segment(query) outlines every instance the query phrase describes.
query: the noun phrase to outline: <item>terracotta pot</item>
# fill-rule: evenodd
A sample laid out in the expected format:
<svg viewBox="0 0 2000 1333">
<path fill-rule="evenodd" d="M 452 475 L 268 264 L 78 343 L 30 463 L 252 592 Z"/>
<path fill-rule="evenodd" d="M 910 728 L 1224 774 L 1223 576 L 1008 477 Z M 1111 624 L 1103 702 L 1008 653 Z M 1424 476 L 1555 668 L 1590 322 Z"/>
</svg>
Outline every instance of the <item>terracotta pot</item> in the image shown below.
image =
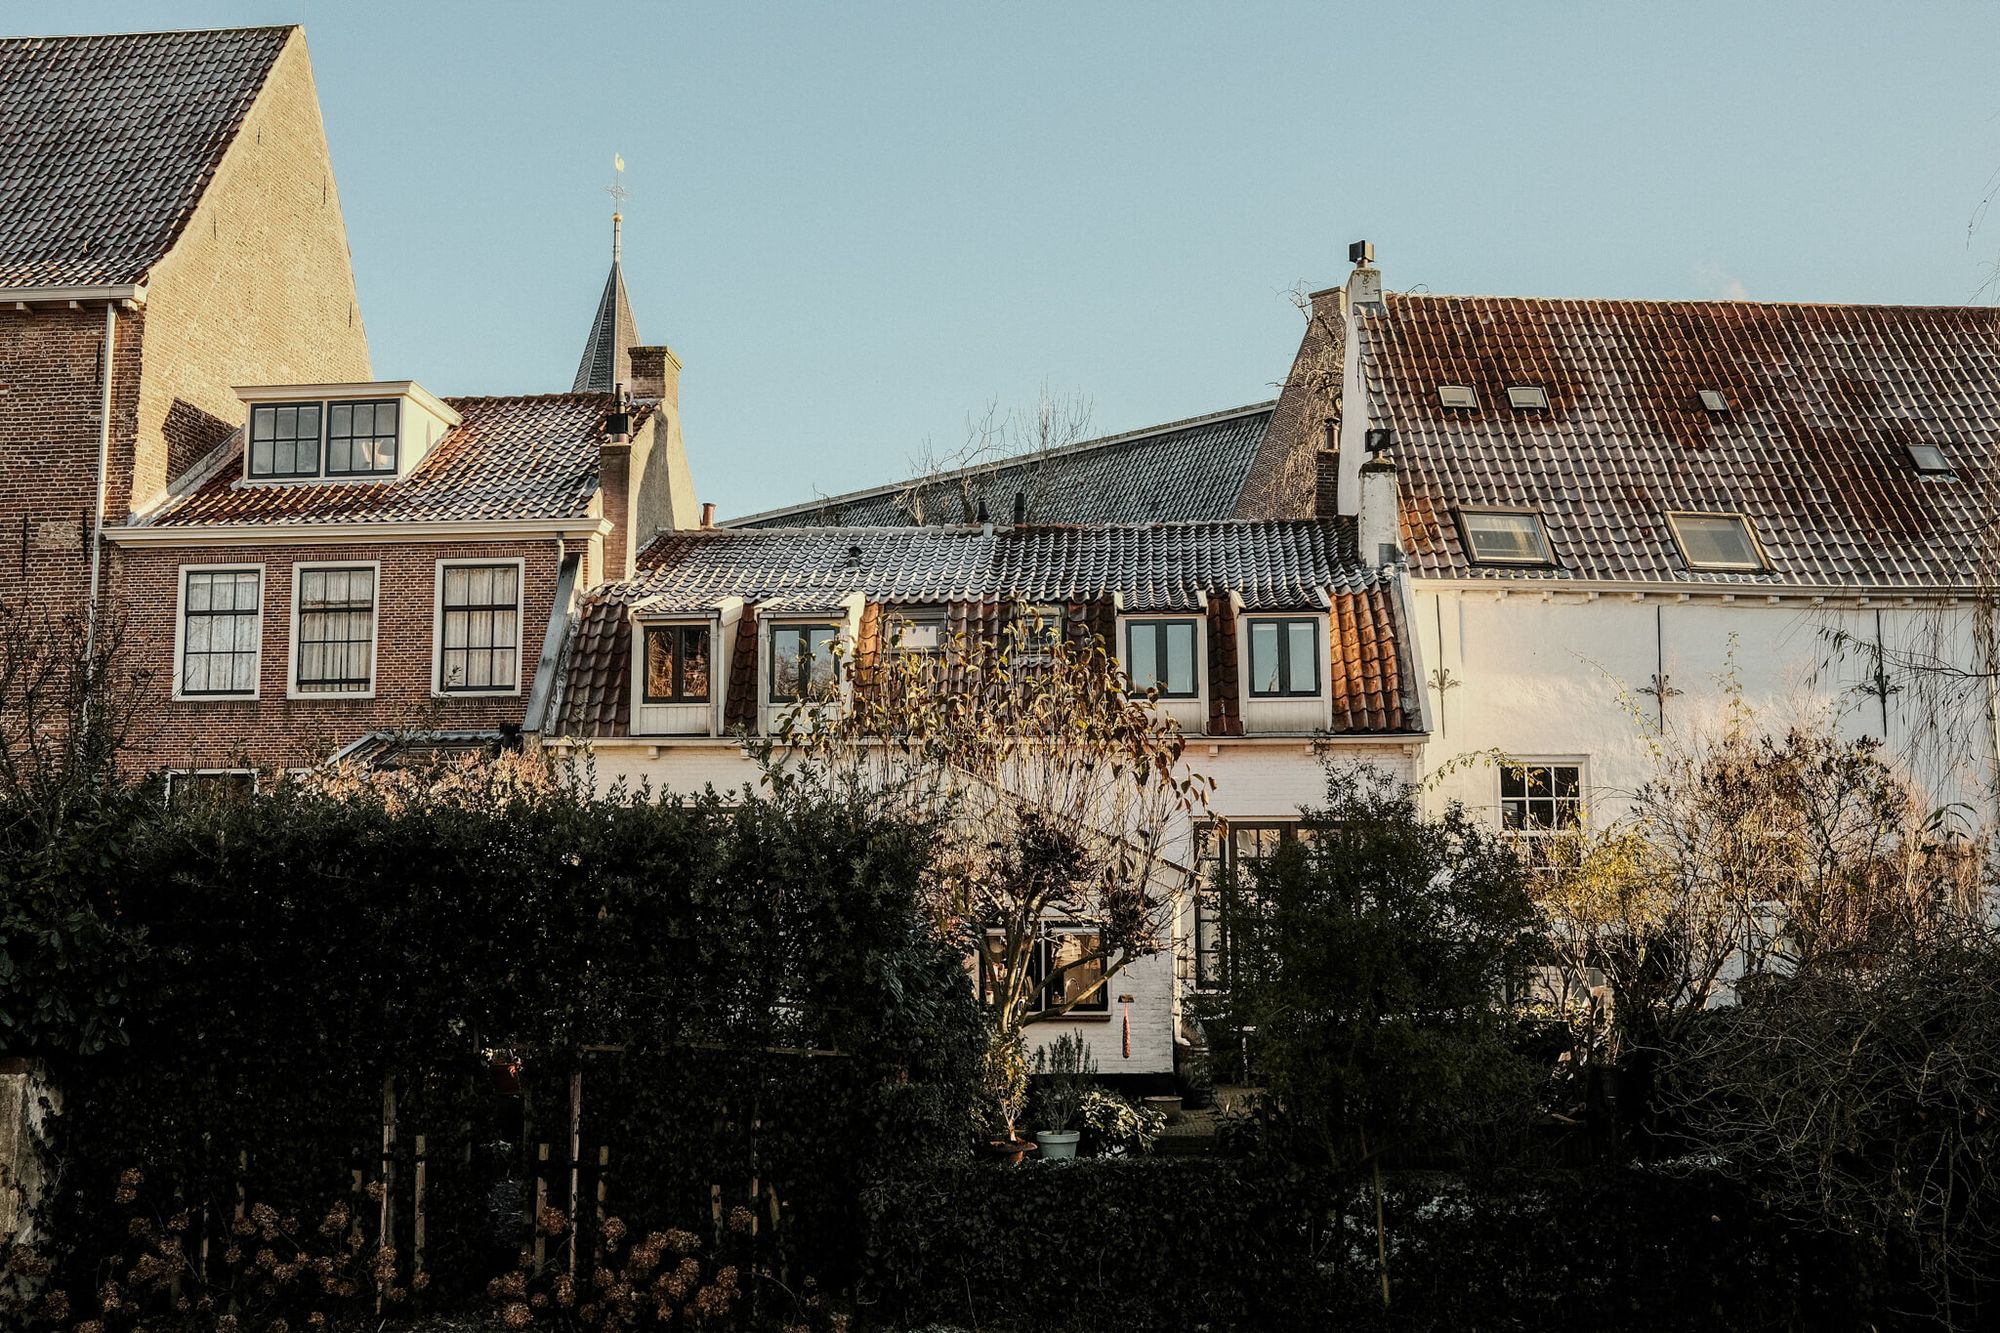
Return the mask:
<svg viewBox="0 0 2000 1333">
<path fill-rule="evenodd" d="M 987 1145 L 988 1151 L 1003 1158 L 1010 1164 L 1018 1165 L 1028 1153 L 1037 1151 L 1039 1145 L 1031 1140 L 1016 1138 L 990 1140 Z"/>
</svg>

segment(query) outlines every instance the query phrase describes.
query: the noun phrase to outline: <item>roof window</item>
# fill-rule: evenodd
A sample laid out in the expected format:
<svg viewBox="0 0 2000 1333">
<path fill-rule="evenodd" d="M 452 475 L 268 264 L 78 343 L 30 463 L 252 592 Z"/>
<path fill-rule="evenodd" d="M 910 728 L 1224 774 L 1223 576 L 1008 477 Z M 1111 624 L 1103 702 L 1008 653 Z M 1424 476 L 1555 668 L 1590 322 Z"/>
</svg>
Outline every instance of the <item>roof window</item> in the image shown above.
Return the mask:
<svg viewBox="0 0 2000 1333">
<path fill-rule="evenodd" d="M 1493 565 L 1548 565 L 1553 563 L 1548 540 L 1539 515 L 1530 511 L 1488 510 L 1462 510 L 1458 515 L 1466 552 L 1473 563 Z"/>
<path fill-rule="evenodd" d="M 1691 569 L 1742 572 L 1763 572 L 1767 567 L 1744 516 L 1739 513 L 1667 513 L 1669 525 L 1684 558 Z"/>
<path fill-rule="evenodd" d="M 1438 390 L 1441 406 L 1448 408 L 1459 408 L 1476 409 L 1478 405 L 1477 395 L 1473 387 L 1465 385 L 1440 385 Z"/>
<path fill-rule="evenodd" d="M 1917 471 L 1926 474 L 1950 474 L 1956 470 L 1945 450 L 1936 444 L 1913 442 L 1908 445 L 1908 451 Z"/>
<path fill-rule="evenodd" d="M 1720 414 L 1729 410 L 1729 402 L 1721 390 L 1704 388 L 1698 391 L 1700 405 L 1711 414 Z"/>
<path fill-rule="evenodd" d="M 1507 391 L 1510 405 L 1517 409 L 1547 409 L 1549 404 L 1545 387 L 1538 385 L 1515 385 L 1509 387 Z"/>
</svg>

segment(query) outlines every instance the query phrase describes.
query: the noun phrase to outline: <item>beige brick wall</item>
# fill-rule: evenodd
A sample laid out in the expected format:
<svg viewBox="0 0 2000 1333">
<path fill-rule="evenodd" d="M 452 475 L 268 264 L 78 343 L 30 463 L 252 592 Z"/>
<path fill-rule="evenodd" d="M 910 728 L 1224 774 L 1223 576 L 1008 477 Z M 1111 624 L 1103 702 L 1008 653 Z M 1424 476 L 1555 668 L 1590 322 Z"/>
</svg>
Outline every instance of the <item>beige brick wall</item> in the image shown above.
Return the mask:
<svg viewBox="0 0 2000 1333">
<path fill-rule="evenodd" d="M 127 667 L 149 673 L 137 691 L 141 709 L 131 761 L 135 768 L 289 767 L 310 764 L 372 730 L 402 728 L 472 729 L 521 724 L 551 609 L 559 561 L 554 541 L 474 542 L 409 542 L 398 544 L 277 545 L 121 551 L 121 586 L 127 591 L 124 656 Z M 439 560 L 524 559 L 518 695 L 434 698 L 432 692 L 436 573 Z M 380 561 L 374 699 L 287 698 L 294 566 L 301 563 Z M 264 565 L 259 699 L 173 701 L 176 629 L 182 565 Z"/>
<path fill-rule="evenodd" d="M 243 410 L 230 389 L 237 384 L 368 380 L 372 372 L 352 274 L 349 250 L 303 31 L 295 29 L 180 239 L 152 275 L 148 296 L 136 444 L 129 459 L 132 507 L 145 508 L 177 477 L 237 427 Z M 113 516 L 126 513 L 126 490 L 119 486 L 110 505 Z"/>
</svg>

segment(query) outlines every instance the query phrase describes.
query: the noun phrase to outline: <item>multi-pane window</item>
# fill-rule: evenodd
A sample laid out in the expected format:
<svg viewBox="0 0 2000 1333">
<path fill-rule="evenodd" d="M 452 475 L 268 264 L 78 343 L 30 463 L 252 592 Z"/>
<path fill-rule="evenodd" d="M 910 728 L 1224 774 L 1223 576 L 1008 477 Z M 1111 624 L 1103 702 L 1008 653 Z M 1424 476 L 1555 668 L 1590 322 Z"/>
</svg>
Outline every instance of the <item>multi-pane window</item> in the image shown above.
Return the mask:
<svg viewBox="0 0 2000 1333">
<path fill-rule="evenodd" d="M 370 566 L 347 567 L 305 567 L 298 571 L 295 691 L 301 694 L 367 693 L 372 687 L 375 626 L 375 570 Z"/>
<path fill-rule="evenodd" d="M 322 416 L 323 406 L 317 403 L 301 404 L 260 404 L 252 407 L 250 416 L 249 475 L 254 478 L 291 478 L 319 476 Z"/>
<path fill-rule="evenodd" d="M 837 663 L 833 652 L 838 634 L 837 626 L 819 624 L 775 625 L 771 632 L 770 700 L 775 703 L 823 700 L 831 697 L 838 682 Z"/>
<path fill-rule="evenodd" d="M 440 693 L 512 690 L 518 686 L 520 595 L 520 568 L 512 563 L 445 565 L 441 572 L 440 600 L 439 687 Z"/>
<path fill-rule="evenodd" d="M 1024 604 L 1017 607 L 1012 626 L 1013 641 L 1010 647 L 1011 655 L 1021 664 L 1047 663 L 1052 659 L 1055 647 L 1061 638 L 1064 621 L 1064 610 L 1060 605 Z"/>
<path fill-rule="evenodd" d="M 205 803 L 222 804 L 238 804 L 248 800 L 258 792 L 256 774 L 250 770 L 171 770 L 166 776 L 166 799 L 170 809 Z"/>
<path fill-rule="evenodd" d="M 895 652 L 910 654 L 941 654 L 946 646 L 946 626 L 941 616 L 934 615 L 893 615 L 889 618 L 885 646 Z"/>
<path fill-rule="evenodd" d="M 179 692 L 185 696 L 250 696 L 256 693 L 261 629 L 260 571 L 254 569 L 187 571 L 183 575 L 182 606 L 182 649 Z"/>
<path fill-rule="evenodd" d="M 1499 769 L 1500 819 L 1505 829 L 1525 833 L 1546 833 L 1572 829 L 1580 825 L 1582 805 L 1581 766 L 1576 764 L 1524 763 L 1503 763 Z"/>
<path fill-rule="evenodd" d="M 645 634 L 645 669 L 644 702 L 650 704 L 681 704 L 708 703 L 711 698 L 711 632 L 708 624 L 647 627 Z"/>
<path fill-rule="evenodd" d="M 327 475 L 368 475 L 391 474 L 397 470 L 398 403 L 394 400 L 354 402 L 333 402 L 328 405 L 326 469 Z"/>
<path fill-rule="evenodd" d="M 1254 865 L 1270 859 L 1284 842 L 1309 839 L 1311 831 L 1294 822 L 1247 822 L 1230 820 L 1225 829 L 1212 827 L 1201 830 L 1198 851 L 1199 878 L 1195 898 L 1194 954 L 1196 986 L 1224 990 L 1229 982 L 1227 923 L 1255 902 Z"/>
<path fill-rule="evenodd" d="M 1100 935 L 1095 931 L 1064 927 L 1045 927 L 1038 935 L 1028 956 L 1028 981 L 1032 989 L 1028 1013 L 1039 1013 L 1075 1001 L 1069 1012 L 1077 1014 L 1108 1013 L 1110 997 L 1100 950 Z M 991 931 L 986 937 L 987 963 L 982 972 L 982 986 L 990 975 L 992 984 L 985 992 L 989 1004 L 997 998 L 996 993 L 1005 983 L 1004 935 Z"/>
<path fill-rule="evenodd" d="M 1142 620 L 1128 624 L 1126 669 L 1131 686 L 1136 690 L 1156 689 L 1160 698 L 1182 699 L 1195 698 L 1197 693 L 1196 652 L 1196 626 L 1192 620 Z"/>
<path fill-rule="evenodd" d="M 1253 697 L 1310 697 L 1319 694 L 1318 621 L 1310 618 L 1253 619 L 1249 624 L 1249 656 L 1251 693 Z"/>
</svg>

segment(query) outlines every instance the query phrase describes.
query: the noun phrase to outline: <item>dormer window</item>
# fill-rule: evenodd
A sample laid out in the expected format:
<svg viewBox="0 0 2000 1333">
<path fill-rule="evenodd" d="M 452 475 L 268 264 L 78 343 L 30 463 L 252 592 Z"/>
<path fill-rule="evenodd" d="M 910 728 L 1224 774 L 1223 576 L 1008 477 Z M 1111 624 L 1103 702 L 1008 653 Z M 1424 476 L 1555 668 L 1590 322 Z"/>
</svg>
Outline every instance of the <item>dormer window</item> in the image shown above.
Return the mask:
<svg viewBox="0 0 2000 1333">
<path fill-rule="evenodd" d="M 328 405 L 326 471 L 329 476 L 394 475 L 397 470 L 399 405 L 394 399 L 350 403 L 335 402 Z"/>
<path fill-rule="evenodd" d="M 1441 406 L 1447 408 L 1476 409 L 1478 405 L 1477 393 L 1471 385 L 1440 385 L 1438 391 Z"/>
<path fill-rule="evenodd" d="M 448 431 L 461 423 L 456 410 L 409 380 L 358 383 L 239 387 L 234 391 L 248 406 L 243 476 L 248 482 L 288 482 L 322 480 L 386 480 L 408 475 Z"/>
<path fill-rule="evenodd" d="M 780 624 L 771 630 L 770 702 L 777 704 L 824 701 L 833 697 L 839 682 L 838 662 L 834 650 L 840 628 L 831 624 Z"/>
<path fill-rule="evenodd" d="M 1762 573 L 1768 567 L 1751 533 L 1746 519 L 1739 513 L 1667 513 L 1669 525 L 1689 567 L 1695 570 Z"/>
<path fill-rule="evenodd" d="M 322 403 L 296 403 L 292 404 L 259 404 L 252 407 L 250 421 L 249 476 L 253 478 L 291 479 L 317 477 L 321 469 L 321 445 Z"/>
<path fill-rule="evenodd" d="M 1911 443 L 1907 448 L 1917 472 L 1925 474 L 1950 474 L 1956 470 L 1949 456 L 1941 446 L 1927 443 Z"/>
</svg>

